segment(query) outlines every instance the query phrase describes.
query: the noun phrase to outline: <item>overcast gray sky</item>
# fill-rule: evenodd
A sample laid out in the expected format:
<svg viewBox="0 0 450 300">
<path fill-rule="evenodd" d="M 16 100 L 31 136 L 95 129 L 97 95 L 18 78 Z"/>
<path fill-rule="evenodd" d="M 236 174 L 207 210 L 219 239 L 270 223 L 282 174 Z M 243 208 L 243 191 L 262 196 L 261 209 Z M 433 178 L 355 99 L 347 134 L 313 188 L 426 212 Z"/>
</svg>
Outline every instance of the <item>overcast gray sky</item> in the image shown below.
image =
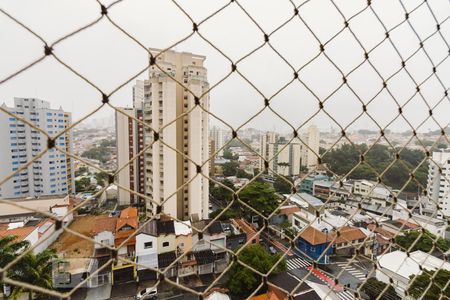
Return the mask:
<svg viewBox="0 0 450 300">
<path fill-rule="evenodd" d="M 146 66 L 148 54 L 105 19 L 92 27 L 58 44 L 54 50 L 59 57 L 108 93 Z M 75 120 L 93 110 L 101 101 L 99 93 L 58 63 L 54 58 L 48 58 L 39 64 L 0 86 L 0 101 L 11 105 L 13 97 L 36 97 L 50 101 L 56 107 L 62 105 L 65 110 L 72 111 Z M 170 0 L 125 0 L 110 9 L 109 16 L 147 47 L 166 48 L 192 32 L 192 23 Z M 98 3 L 93 0 L 78 0 L 74 1 L 0 0 L 0 7 L 34 30 L 50 43 L 97 18 L 100 12 Z M 233 60 L 237 60 L 263 43 L 263 34 L 234 2 L 227 8 L 200 26 L 199 31 Z M 263 98 L 236 73 L 211 92 L 211 110 L 233 126 L 238 126 L 257 112 L 263 104 Z M 0 80 L 42 55 L 42 42 L 0 13 Z M 293 77 L 292 70 L 267 45 L 236 66 L 266 97 L 270 97 Z M 269 38 L 270 42 L 296 69 L 318 54 L 319 44 L 299 18 L 295 18 Z M 299 126 L 318 110 L 317 99 L 297 81 L 271 100 L 271 107 L 295 126 Z M 344 21 L 330 0 L 313 0 L 300 7 L 300 14 L 321 41 L 325 42 L 342 29 Z M 240 0 L 241 4 L 268 34 L 293 16 L 293 5 L 287 0 L 266 1 L 258 0 Z M 341 75 L 322 54 L 298 75 L 322 100 L 342 82 Z M 325 47 L 325 51 L 345 74 L 363 61 L 364 53 L 349 31 L 345 30 Z M 173 49 L 180 51 L 188 51 L 207 56 L 206 65 L 211 86 L 231 71 L 229 61 L 199 37 L 195 35 Z M 361 111 L 361 104 L 345 86 L 325 103 L 325 110 L 344 126 L 351 122 Z M 350 21 L 350 26 L 367 50 L 384 39 L 384 29 L 368 8 Z M 348 77 L 348 82 L 365 103 L 382 87 L 382 82 L 367 62 Z M 401 60 L 390 43 L 386 41 L 370 55 L 370 60 L 384 77 L 388 77 L 400 67 Z M 398 0 L 374 0 L 372 6 L 388 29 L 405 19 L 404 12 Z M 368 107 L 369 113 L 384 127 L 398 112 L 398 107 L 385 90 Z M 418 48 L 419 42 L 407 22 L 392 31 L 390 36 L 403 57 L 407 57 Z M 178 2 L 197 23 L 228 2 L 226 1 L 186 0 Z M 436 22 L 425 4 L 411 14 L 410 21 L 423 40 L 436 30 Z M 401 105 L 415 93 L 415 86 L 404 70 L 388 82 L 388 86 Z M 421 82 L 431 73 L 432 65 L 423 51 L 419 51 L 405 66 L 417 82 Z M 404 109 L 404 114 L 416 128 L 428 115 L 428 110 L 421 97 L 416 95 Z M 449 50 L 440 35 L 436 34 L 425 42 L 424 48 L 435 64 L 449 56 Z M 248 127 L 283 130 L 287 128 L 283 122 L 268 110 L 250 123 Z M 420 90 L 432 107 L 444 96 L 444 89 L 433 76 Z M 367 2 L 360 0 L 334 0 L 347 18 L 364 8 Z M 428 0 L 439 23 L 450 17 L 449 0 Z M 111 97 L 113 105 L 124 106 L 131 105 L 131 83 Z M 450 121 L 450 102 L 447 98 L 433 113 L 443 127 Z M 437 73 L 447 89 L 450 85 L 450 59 L 446 59 L 438 68 Z M 336 126 L 323 112 L 311 121 L 321 128 Z M 351 128 L 375 128 L 374 123 L 364 115 Z M 411 128 L 401 119 L 391 125 L 389 129 L 403 131 Z M 441 33 L 449 43 L 450 19 L 441 25 Z M 409 11 L 423 1 L 407 0 L 403 3 Z M 422 131 L 437 128 L 433 120 L 418 128 Z M 110 109 L 104 109 L 96 117 L 112 114 Z M 305 1 L 294 1 L 299 4 Z"/>
</svg>

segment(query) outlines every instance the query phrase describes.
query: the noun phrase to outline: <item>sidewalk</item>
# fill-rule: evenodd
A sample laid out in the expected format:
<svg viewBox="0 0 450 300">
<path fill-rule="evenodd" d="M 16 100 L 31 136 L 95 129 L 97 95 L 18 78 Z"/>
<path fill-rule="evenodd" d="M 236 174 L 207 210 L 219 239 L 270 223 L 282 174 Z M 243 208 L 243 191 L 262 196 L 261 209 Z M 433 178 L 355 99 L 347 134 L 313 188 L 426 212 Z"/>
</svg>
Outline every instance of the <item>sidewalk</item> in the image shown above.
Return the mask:
<svg viewBox="0 0 450 300">
<path fill-rule="evenodd" d="M 109 284 L 105 284 L 105 285 L 97 287 L 98 288 L 92 288 L 88 289 L 87 294 L 85 300 L 104 300 L 111 299 L 111 294 L 112 286 Z"/>
</svg>

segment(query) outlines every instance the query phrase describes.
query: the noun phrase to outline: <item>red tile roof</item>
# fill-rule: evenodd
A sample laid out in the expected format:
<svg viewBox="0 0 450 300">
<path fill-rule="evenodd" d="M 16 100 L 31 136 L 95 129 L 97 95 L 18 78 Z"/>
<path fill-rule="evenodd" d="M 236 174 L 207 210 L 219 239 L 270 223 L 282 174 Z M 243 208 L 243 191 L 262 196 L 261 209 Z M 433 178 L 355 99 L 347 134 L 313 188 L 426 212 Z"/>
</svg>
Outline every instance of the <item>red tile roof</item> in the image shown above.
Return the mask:
<svg viewBox="0 0 450 300">
<path fill-rule="evenodd" d="M 325 243 L 331 241 L 331 235 L 328 235 L 328 240 L 326 234 L 319 230 L 318 230 L 311 226 L 308 226 L 305 230 L 300 233 L 299 235 L 302 239 L 306 240 L 309 244 L 314 245 L 324 244 Z"/>
<path fill-rule="evenodd" d="M 106 231 L 115 232 L 115 230 L 118 218 L 117 217 L 101 216 L 102 217 L 97 217 L 94 221 L 92 232 L 93 236 L 101 232 Z"/>
<path fill-rule="evenodd" d="M 123 226 L 128 225 L 133 228 L 136 229 L 138 226 L 138 213 L 137 208 L 130 207 L 121 211 L 120 217 L 118 219 L 116 225 L 116 232 L 118 232 Z"/>
<path fill-rule="evenodd" d="M 365 233 L 358 228 L 354 227 L 344 226 L 346 227 L 343 227 L 338 230 L 340 234 L 339 235 L 334 242 L 335 243 L 346 243 L 351 242 L 357 240 L 364 239 L 367 237 Z M 337 235 L 335 231 L 332 234 L 333 238 Z"/>
<path fill-rule="evenodd" d="M 294 213 L 300 211 L 300 208 L 297 206 L 290 206 L 286 207 L 281 207 L 279 210 L 278 214 L 280 214 L 289 215 Z"/>
<path fill-rule="evenodd" d="M 6 236 L 13 235 L 17 237 L 16 239 L 19 241 L 21 241 L 25 239 L 38 227 L 35 226 L 30 226 L 26 227 L 22 227 L 6 230 L 1 230 L 0 233 L 0 237 L 4 237 Z"/>
</svg>

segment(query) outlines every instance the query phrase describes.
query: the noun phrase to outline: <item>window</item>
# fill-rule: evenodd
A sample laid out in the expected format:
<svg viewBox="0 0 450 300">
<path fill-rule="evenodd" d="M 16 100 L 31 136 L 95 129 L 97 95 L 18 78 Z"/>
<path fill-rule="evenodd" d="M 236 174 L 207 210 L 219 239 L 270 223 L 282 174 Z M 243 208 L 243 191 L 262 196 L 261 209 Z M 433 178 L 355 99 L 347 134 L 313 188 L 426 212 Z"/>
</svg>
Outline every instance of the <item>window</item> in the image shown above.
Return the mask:
<svg viewBox="0 0 450 300">
<path fill-rule="evenodd" d="M 144 249 L 151 249 L 153 247 L 152 242 L 145 242 L 144 245 Z M 164 242 L 163 245 L 164 247 Z"/>
<path fill-rule="evenodd" d="M 163 242 L 162 246 L 164 247 L 168 247 L 169 246 L 169 242 Z"/>
</svg>

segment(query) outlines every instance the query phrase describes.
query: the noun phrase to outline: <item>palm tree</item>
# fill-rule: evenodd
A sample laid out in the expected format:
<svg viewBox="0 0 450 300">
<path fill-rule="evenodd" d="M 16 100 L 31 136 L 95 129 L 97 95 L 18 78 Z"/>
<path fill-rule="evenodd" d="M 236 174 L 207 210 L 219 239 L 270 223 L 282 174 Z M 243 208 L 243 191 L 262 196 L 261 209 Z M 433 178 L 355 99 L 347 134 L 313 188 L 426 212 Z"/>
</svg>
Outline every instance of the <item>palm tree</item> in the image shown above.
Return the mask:
<svg viewBox="0 0 450 300">
<path fill-rule="evenodd" d="M 29 241 L 17 241 L 17 236 L 12 235 L 8 235 L 0 238 L 0 267 L 2 268 L 12 261 L 23 251 L 29 247 Z"/>
<path fill-rule="evenodd" d="M 57 255 L 53 249 L 47 249 L 37 254 L 29 253 L 24 256 L 10 271 L 9 277 L 20 282 L 24 282 L 47 289 L 52 289 L 52 264 Z M 15 286 L 11 295 L 12 299 L 17 299 L 22 293 L 26 291 L 23 287 Z M 29 299 L 33 299 L 33 290 L 28 290 Z M 37 299 L 41 297 L 41 295 L 37 295 Z"/>
</svg>

